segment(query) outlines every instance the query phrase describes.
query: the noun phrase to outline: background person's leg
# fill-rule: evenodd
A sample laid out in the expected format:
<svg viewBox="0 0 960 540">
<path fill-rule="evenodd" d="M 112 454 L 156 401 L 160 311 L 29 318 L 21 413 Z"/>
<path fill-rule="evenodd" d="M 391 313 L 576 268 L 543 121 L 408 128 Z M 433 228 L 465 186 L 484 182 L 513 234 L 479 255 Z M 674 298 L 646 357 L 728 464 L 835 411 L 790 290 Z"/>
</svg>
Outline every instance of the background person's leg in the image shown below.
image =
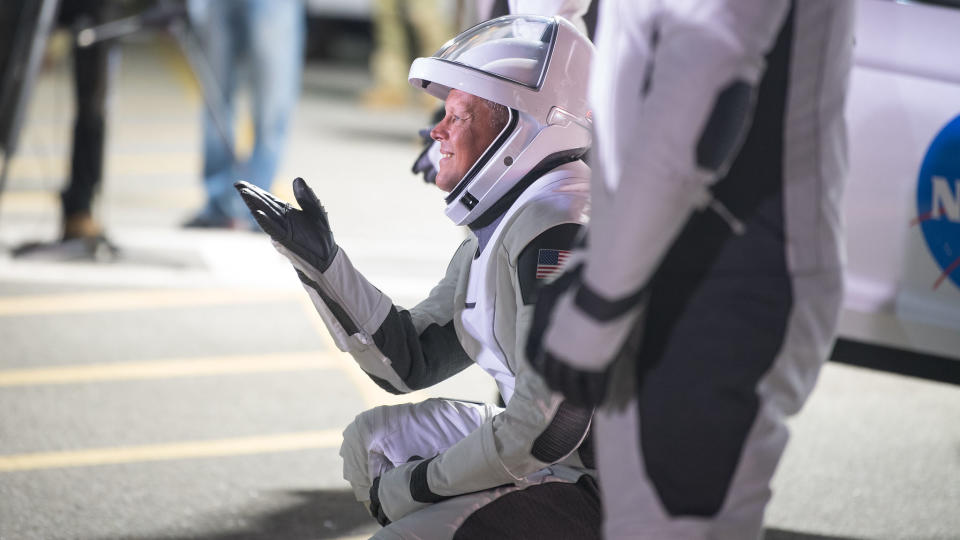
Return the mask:
<svg viewBox="0 0 960 540">
<path fill-rule="evenodd" d="M 435 0 L 408 0 L 406 7 L 406 13 L 414 32 L 418 56 L 425 57 L 434 54 L 445 42 L 453 37 L 455 33 L 450 16 L 442 2 Z"/>
<path fill-rule="evenodd" d="M 369 62 L 370 70 L 373 80 L 373 87 L 363 95 L 363 104 L 372 107 L 394 107 L 404 105 L 409 94 L 406 76 L 409 68 L 409 52 L 404 12 L 399 0 L 375 0 L 373 4 L 374 42 L 375 46 Z"/>
<path fill-rule="evenodd" d="M 406 4 L 406 11 L 407 17 L 413 30 L 417 57 L 428 57 L 434 54 L 445 42 L 453 37 L 456 33 L 453 27 L 451 15 L 443 4 L 437 0 L 409 0 Z M 420 102 L 429 107 L 435 107 L 442 106 L 442 102 L 425 92 L 418 92 L 417 97 Z M 405 75 L 398 77 L 399 82 L 406 83 L 407 79 Z M 409 85 L 403 84 L 404 88 L 408 89 Z"/>
<path fill-rule="evenodd" d="M 92 218 L 92 204 L 94 196 L 102 180 L 103 171 L 106 119 L 106 104 L 109 81 L 108 57 L 112 47 L 109 42 L 99 42 L 86 47 L 73 46 L 74 82 L 76 113 L 73 136 L 70 180 L 61 194 L 63 225 L 61 237 L 65 240 L 76 238 L 93 238 L 102 234 L 101 226 Z M 95 25 L 105 21 L 105 3 L 101 0 L 74 0 L 64 12 L 67 24 Z"/>
<path fill-rule="evenodd" d="M 241 3 L 231 1 L 209 0 L 190 0 L 190 14 L 202 43 L 203 51 L 212 74 L 219 86 L 220 103 L 210 102 L 203 110 L 202 120 L 203 140 L 203 181 L 206 194 L 205 205 L 198 214 L 184 225 L 191 227 L 225 227 L 230 225 L 229 207 L 224 207 L 222 201 L 229 192 L 235 192 L 232 185 L 237 176 L 233 153 L 223 137 L 232 142 L 234 138 L 233 103 L 243 38 L 236 14 L 242 7 Z M 225 133 L 221 133 L 210 107 L 222 107 L 218 115 L 222 122 Z"/>
<path fill-rule="evenodd" d="M 245 18 L 249 37 L 252 118 L 254 126 L 254 144 L 251 155 L 240 171 L 242 179 L 269 191 L 274 179 L 278 165 L 282 158 L 289 130 L 290 120 L 299 96 L 304 61 L 305 31 L 306 20 L 303 1 L 298 0 L 253 0 Z M 222 204 L 230 206 L 233 217 L 240 219 L 253 219 L 232 188 Z"/>
</svg>

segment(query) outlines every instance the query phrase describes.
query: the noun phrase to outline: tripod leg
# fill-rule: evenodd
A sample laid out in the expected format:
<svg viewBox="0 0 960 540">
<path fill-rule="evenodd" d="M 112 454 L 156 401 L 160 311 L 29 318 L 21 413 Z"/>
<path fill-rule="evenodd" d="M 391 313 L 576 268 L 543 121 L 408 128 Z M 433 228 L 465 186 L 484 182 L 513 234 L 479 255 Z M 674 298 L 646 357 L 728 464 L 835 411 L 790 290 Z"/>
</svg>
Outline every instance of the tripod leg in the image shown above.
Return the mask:
<svg viewBox="0 0 960 540">
<path fill-rule="evenodd" d="M 0 165 L 0 197 L 1 199 L 5 188 L 9 170 L 10 163 L 12 159 L 12 152 L 5 152 L 2 165 Z"/>
<path fill-rule="evenodd" d="M 236 162 L 236 154 L 232 139 L 227 128 L 227 121 L 223 115 L 227 108 L 223 99 L 222 89 L 202 48 L 197 37 L 186 24 L 172 24 L 170 29 L 200 84 L 205 106 L 210 113 L 225 146 L 230 155 L 231 161 Z"/>
<path fill-rule="evenodd" d="M 10 118 L 5 123 L 5 129 L 0 130 L 0 144 L 4 152 L 3 168 L 0 172 L 0 196 L 2 196 L 12 158 L 15 153 L 24 112 L 28 105 L 35 79 L 40 68 L 44 49 L 50 33 L 55 15 L 59 4 L 59 0 L 43 0 L 35 20 L 33 27 L 20 27 L 17 32 L 6 71 L 3 75 L 5 88 L 0 93 L 0 114 L 9 114 Z"/>
</svg>

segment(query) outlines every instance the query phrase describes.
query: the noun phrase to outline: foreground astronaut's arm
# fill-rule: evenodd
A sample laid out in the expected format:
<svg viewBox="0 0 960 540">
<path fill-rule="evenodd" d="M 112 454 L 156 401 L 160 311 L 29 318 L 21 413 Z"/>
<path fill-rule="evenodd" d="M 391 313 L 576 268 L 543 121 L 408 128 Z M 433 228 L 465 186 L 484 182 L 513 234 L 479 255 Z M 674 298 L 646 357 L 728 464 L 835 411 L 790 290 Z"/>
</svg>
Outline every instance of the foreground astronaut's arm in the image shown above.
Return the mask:
<svg viewBox="0 0 960 540">
<path fill-rule="evenodd" d="M 394 306 L 389 298 L 366 280 L 352 265 L 349 259 L 334 241 L 324 210 L 306 183 L 299 178 L 293 182 L 294 195 L 303 210 L 298 210 L 251 184 L 239 181 L 237 188 L 259 224 L 271 237 L 276 248 L 292 262 L 302 283 L 339 348 L 352 354 L 362 369 L 383 388 L 393 393 L 403 393 L 429 386 L 456 373 L 472 363 L 460 345 L 452 325 L 452 296 L 457 269 L 451 266 L 444 278 L 418 307 L 409 311 Z"/>
<path fill-rule="evenodd" d="M 594 404 L 601 401 L 605 382 L 604 372 L 633 329 L 642 310 L 642 291 L 693 210 L 712 207 L 736 230 L 741 225 L 711 198 L 708 188 L 724 172 L 734 158 L 750 124 L 755 90 L 764 70 L 764 59 L 789 9 L 787 0 L 754 0 L 643 2 L 632 0 L 609 0 L 601 5 L 597 60 L 591 74 L 591 93 L 597 138 L 595 149 L 599 173 L 594 178 L 592 194 L 593 206 L 585 264 L 566 291 L 552 297 L 544 294 L 540 311 L 554 311 L 544 334 L 531 333 L 531 353 L 537 352 L 535 364 L 554 388 L 583 403 Z"/>
</svg>

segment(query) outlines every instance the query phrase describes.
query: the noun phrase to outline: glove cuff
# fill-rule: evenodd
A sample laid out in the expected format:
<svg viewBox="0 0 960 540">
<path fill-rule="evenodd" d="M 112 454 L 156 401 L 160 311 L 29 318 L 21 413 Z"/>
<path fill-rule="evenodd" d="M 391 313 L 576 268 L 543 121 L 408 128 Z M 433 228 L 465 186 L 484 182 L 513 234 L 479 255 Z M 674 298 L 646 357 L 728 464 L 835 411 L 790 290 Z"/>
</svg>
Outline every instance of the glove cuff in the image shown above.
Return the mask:
<svg viewBox="0 0 960 540">
<path fill-rule="evenodd" d="M 425 461 L 415 461 L 398 466 L 384 473 L 374 484 L 371 490 L 371 498 L 376 490 L 381 513 L 385 518 L 392 521 L 399 519 L 417 510 L 427 506 L 432 503 L 415 500 L 411 489 L 411 483 L 414 470 Z"/>
<path fill-rule="evenodd" d="M 418 463 L 411 473 L 410 486 L 411 497 L 417 502 L 430 503 L 436 503 L 450 498 L 450 496 L 445 496 L 439 495 L 431 491 L 428 482 L 428 468 L 430 464 L 438 456 L 435 456 Z"/>
<path fill-rule="evenodd" d="M 622 348 L 627 338 L 638 323 L 644 304 L 642 294 L 635 295 L 623 301 L 591 304 L 598 296 L 587 290 L 582 282 L 561 295 L 551 316 L 551 323 L 544 334 L 542 349 L 545 353 L 562 360 L 571 367 L 582 371 L 603 372 L 613 361 Z"/>
</svg>

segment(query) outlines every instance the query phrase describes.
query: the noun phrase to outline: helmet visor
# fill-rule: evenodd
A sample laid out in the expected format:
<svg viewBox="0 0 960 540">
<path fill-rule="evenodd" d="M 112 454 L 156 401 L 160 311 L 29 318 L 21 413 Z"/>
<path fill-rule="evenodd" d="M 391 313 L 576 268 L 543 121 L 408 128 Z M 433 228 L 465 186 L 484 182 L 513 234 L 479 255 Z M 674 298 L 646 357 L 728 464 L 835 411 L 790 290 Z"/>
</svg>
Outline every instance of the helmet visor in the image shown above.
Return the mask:
<svg viewBox="0 0 960 540">
<path fill-rule="evenodd" d="M 557 24 L 553 18 L 534 16 L 514 16 L 494 19 L 480 24 L 462 33 L 447 43 L 435 54 L 434 58 L 468 67 L 536 89 L 542 84 L 548 60 L 557 31 Z"/>
</svg>

